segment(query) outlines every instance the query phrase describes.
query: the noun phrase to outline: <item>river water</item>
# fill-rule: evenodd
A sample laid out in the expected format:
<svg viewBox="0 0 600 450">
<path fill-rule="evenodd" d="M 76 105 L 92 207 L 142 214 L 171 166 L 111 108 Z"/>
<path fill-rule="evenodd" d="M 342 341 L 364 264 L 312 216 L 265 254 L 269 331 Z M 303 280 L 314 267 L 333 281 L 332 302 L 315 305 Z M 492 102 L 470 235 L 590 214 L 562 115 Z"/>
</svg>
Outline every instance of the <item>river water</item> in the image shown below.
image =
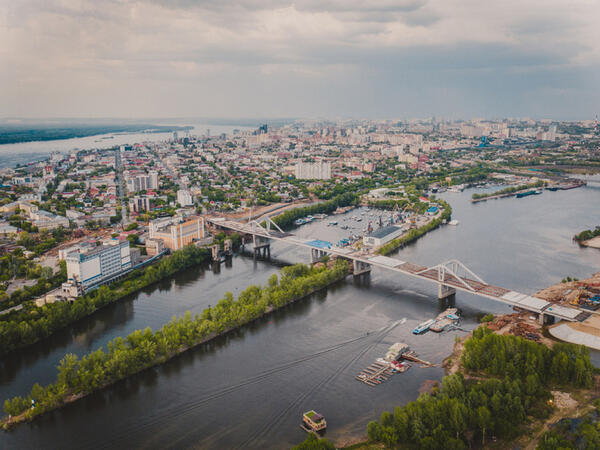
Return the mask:
<svg viewBox="0 0 600 450">
<path fill-rule="evenodd" d="M 90 149 L 104 149 L 122 145 L 129 145 L 134 143 L 167 141 L 173 138 L 173 132 L 161 132 L 159 133 L 110 133 L 84 137 L 57 140 L 26 142 L 0 145 L 0 167 L 12 167 L 18 164 L 26 164 L 30 162 L 43 160 L 52 152 L 69 152 L 73 150 Z M 169 125 L 190 126 L 194 127 L 188 132 L 192 135 L 204 136 L 210 129 L 210 136 L 216 136 L 222 133 L 231 134 L 235 129 L 248 131 L 251 127 L 232 125 L 220 125 L 180 123 L 174 124 L 160 124 L 161 125 Z M 187 132 L 179 131 L 179 136 L 183 138 Z"/>
<path fill-rule="evenodd" d="M 424 380 L 440 380 L 444 373 L 442 368 L 413 368 L 372 389 L 353 378 L 395 342 L 405 342 L 424 359 L 439 364 L 452 350 L 456 332 L 415 336 L 410 332 L 417 324 L 436 315 L 445 306 L 436 299 L 436 285 L 375 269 L 369 277 L 342 281 L 324 292 L 285 308 L 238 331 L 190 351 L 160 367 L 149 370 L 6 433 L 0 434 L 0 448 L 285 448 L 300 442 L 306 436 L 299 426 L 301 413 L 312 408 L 324 414 L 328 422 L 327 437 L 336 441 L 365 434 L 366 424 L 385 411 L 415 399 Z M 600 269 L 600 250 L 581 248 L 570 240 L 575 232 L 600 224 L 599 189 L 591 183 L 588 187 L 519 199 L 513 198 L 470 204 L 471 191 L 443 196 L 451 203 L 458 226 L 442 226 L 394 256 L 414 263 L 433 265 L 456 257 L 488 282 L 530 294 L 569 275 L 583 278 Z M 255 261 L 249 256 L 235 256 L 231 262 L 217 267 L 197 267 L 111 306 L 23 352 L 3 358 L 0 376 L 0 398 L 26 393 L 34 382 L 46 383 L 54 381 L 56 364 L 67 351 L 80 355 L 105 344 L 108 340 L 146 326 L 154 328 L 189 309 L 193 314 L 216 302 L 228 290 L 236 294 L 251 284 L 263 284 L 282 264 L 310 260 L 306 250 L 276 244 L 272 249 L 273 261 Z M 459 292 L 455 304 L 463 310 L 462 326 L 472 330 L 481 314 L 511 312 L 506 305 Z M 345 232 L 327 225 L 331 217 L 297 228 L 297 235 L 337 241 Z M 600 364 L 600 356 L 593 354 L 594 363 Z M 356 217 L 360 210 L 347 214 Z"/>
</svg>

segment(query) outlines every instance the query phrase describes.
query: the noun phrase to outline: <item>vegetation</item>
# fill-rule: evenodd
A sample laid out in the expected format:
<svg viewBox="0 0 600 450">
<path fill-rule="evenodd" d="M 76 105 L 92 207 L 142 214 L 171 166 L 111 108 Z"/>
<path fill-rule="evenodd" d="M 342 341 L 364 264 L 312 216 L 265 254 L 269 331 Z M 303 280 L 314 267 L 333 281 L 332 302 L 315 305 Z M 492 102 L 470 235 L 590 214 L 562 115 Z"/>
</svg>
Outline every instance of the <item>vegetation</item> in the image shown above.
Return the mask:
<svg viewBox="0 0 600 450">
<path fill-rule="evenodd" d="M 391 241 L 381 247 L 377 252 L 383 255 L 387 255 L 399 248 L 407 244 L 416 240 L 430 231 L 436 228 L 445 220 L 449 220 L 451 217 L 452 210 L 449 204 L 441 200 L 436 200 L 443 208 L 441 215 L 420 228 L 412 229 L 402 236 Z"/>
<path fill-rule="evenodd" d="M 22 310 L 10 313 L 0 317 L 0 355 L 32 344 L 47 337 L 58 330 L 92 313 L 106 305 L 122 298 L 154 283 L 181 270 L 206 261 L 210 258 L 210 252 L 206 249 L 193 246 L 187 246 L 182 249 L 174 252 L 171 256 L 161 259 L 157 264 L 134 271 L 122 281 L 109 286 L 103 286 L 77 299 L 73 302 L 57 302 L 39 307 L 25 303 Z"/>
<path fill-rule="evenodd" d="M 206 308 L 201 315 L 192 316 L 189 310 L 182 318 L 174 318 L 154 333 L 149 327 L 144 330 L 136 330 L 125 338 L 117 337 L 107 344 L 106 350 L 101 348 L 78 359 L 77 355 L 67 354 L 59 363 L 56 383 L 43 387 L 36 383 L 27 397 L 16 397 L 5 401 L 4 408 L 7 415 L 19 417 L 12 422 L 30 419 L 143 370 L 162 363 L 185 351 L 214 337 L 259 318 L 265 314 L 325 287 L 348 273 L 348 263 L 339 259 L 331 269 L 324 266 L 310 268 L 301 264 L 282 268 L 280 281 L 275 273 L 264 287 L 254 286 L 247 287 L 235 301 L 230 291 L 213 307 Z"/>
<path fill-rule="evenodd" d="M 308 433 L 307 438 L 300 444 L 296 446 L 292 447 L 292 450 L 335 450 L 335 446 L 331 442 L 324 438 L 318 438 L 314 433 Z"/>
<path fill-rule="evenodd" d="M 552 349 L 519 337 L 493 334 L 486 326 L 476 330 L 471 338 L 466 341 L 462 361 L 465 370 L 479 376 L 468 380 L 460 373 L 444 377 L 440 388 L 431 394 L 422 394 L 416 401 L 395 409 L 393 413 L 384 412 L 380 420 L 369 423 L 367 433 L 370 441 L 382 443 L 388 447 L 401 447 L 429 449 L 465 449 L 474 445 L 485 446 L 492 436 L 504 439 L 511 439 L 519 435 L 528 417 L 544 418 L 549 415 L 551 407 L 548 402 L 551 396 L 549 389 L 551 385 L 582 387 L 591 387 L 593 370 L 587 348 L 570 344 L 555 344 Z M 487 375 L 493 378 L 481 379 L 481 375 Z"/>
<path fill-rule="evenodd" d="M 293 225 L 295 220 L 310 215 L 321 213 L 331 213 L 339 207 L 343 207 L 357 204 L 359 199 L 358 195 L 351 193 L 345 193 L 335 196 L 330 200 L 305 207 L 296 208 L 288 210 L 272 219 L 274 223 L 275 223 L 283 229 L 289 228 Z"/>
<path fill-rule="evenodd" d="M 554 426 L 552 430 L 544 433 L 540 439 L 537 448 L 539 450 L 557 450 L 561 449 L 565 450 L 570 449 L 596 449 L 600 448 L 600 430 L 598 426 L 598 418 L 600 414 L 600 400 L 596 400 L 594 410 L 585 415 L 581 418 L 573 419 L 563 418 Z"/>
<path fill-rule="evenodd" d="M 191 127 L 167 126 L 161 126 L 145 124 L 137 124 L 133 125 L 48 125 L 35 127 L 24 125 L 6 125 L 0 126 L 0 144 L 63 139 L 77 138 L 110 133 L 135 132 L 151 130 L 153 132 L 167 132 L 179 130 L 187 130 Z"/>
<path fill-rule="evenodd" d="M 598 226 L 593 230 L 585 230 L 581 232 L 574 236 L 574 240 L 575 240 L 580 243 L 591 239 L 595 237 L 600 236 L 600 226 Z"/>
<path fill-rule="evenodd" d="M 490 313 L 485 315 L 480 319 L 480 323 L 485 323 L 492 322 L 494 319 L 494 315 Z"/>
<path fill-rule="evenodd" d="M 510 186 L 506 188 L 496 191 L 489 193 L 476 193 L 472 195 L 472 200 L 477 200 L 500 195 L 515 193 L 523 190 L 536 188 L 544 186 L 544 181 L 540 180 L 536 182 L 529 184 L 524 184 L 516 186 Z"/>
</svg>

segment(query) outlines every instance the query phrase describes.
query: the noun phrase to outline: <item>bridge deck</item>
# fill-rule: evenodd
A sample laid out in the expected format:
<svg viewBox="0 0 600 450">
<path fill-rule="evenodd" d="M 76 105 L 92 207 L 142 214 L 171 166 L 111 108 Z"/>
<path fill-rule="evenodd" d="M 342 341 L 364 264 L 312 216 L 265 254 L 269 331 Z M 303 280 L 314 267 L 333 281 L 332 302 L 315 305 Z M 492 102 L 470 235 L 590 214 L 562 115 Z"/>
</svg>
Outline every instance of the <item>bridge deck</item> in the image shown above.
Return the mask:
<svg viewBox="0 0 600 450">
<path fill-rule="evenodd" d="M 508 304 L 529 311 L 551 315 L 569 321 L 581 321 L 588 317 L 591 313 L 581 309 L 549 302 L 548 301 L 473 279 L 469 276 L 464 276 L 452 273 L 448 270 L 441 270 L 437 267 L 428 267 L 400 260 L 346 247 L 337 247 L 332 244 L 328 247 L 323 247 L 323 241 L 312 239 L 303 239 L 291 233 L 272 229 L 268 230 L 254 223 L 249 224 L 223 219 L 207 218 L 206 220 L 216 226 L 241 233 L 284 242 L 289 244 L 323 251 L 327 253 L 415 277 Z"/>
</svg>

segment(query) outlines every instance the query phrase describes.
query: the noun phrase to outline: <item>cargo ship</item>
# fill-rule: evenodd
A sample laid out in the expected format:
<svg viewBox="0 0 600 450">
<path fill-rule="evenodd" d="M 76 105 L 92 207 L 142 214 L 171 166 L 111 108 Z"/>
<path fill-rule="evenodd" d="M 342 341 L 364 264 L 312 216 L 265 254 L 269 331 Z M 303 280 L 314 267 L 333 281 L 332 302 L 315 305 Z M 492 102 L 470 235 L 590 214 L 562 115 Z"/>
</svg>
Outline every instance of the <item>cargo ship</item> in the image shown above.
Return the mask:
<svg viewBox="0 0 600 450">
<path fill-rule="evenodd" d="M 435 319 L 431 319 L 424 322 L 419 325 L 413 330 L 413 334 L 420 334 L 425 332 L 428 331 L 431 326 L 431 325 L 435 323 Z"/>
<path fill-rule="evenodd" d="M 521 198 L 532 195 L 538 195 L 542 193 L 542 191 L 540 190 L 529 190 L 531 191 L 521 192 L 516 194 L 517 199 L 518 198 Z"/>
</svg>

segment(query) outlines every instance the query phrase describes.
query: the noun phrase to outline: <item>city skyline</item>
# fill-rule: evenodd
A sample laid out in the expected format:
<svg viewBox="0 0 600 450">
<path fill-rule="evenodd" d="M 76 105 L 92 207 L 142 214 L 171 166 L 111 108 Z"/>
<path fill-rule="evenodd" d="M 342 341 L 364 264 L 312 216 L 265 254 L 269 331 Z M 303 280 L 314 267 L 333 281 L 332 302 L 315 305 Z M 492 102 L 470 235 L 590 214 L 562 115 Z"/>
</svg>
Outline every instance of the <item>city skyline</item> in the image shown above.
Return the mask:
<svg viewBox="0 0 600 450">
<path fill-rule="evenodd" d="M 599 104 L 600 32 L 595 25 L 600 6 L 584 0 L 569 3 L 532 1 L 485 4 L 468 1 L 380 1 L 364 4 L 353 1 L 278 1 L 208 2 L 153 0 L 136 2 L 32 1 L 0 3 L 0 41 L 8 44 L 0 52 L 0 62 L 5 69 L 0 76 L 0 117 L 146 118 L 157 117 L 223 117 L 234 118 L 285 117 L 399 118 L 436 116 L 450 119 L 476 117 L 525 117 L 573 120 L 592 119 L 597 113 Z"/>
</svg>

